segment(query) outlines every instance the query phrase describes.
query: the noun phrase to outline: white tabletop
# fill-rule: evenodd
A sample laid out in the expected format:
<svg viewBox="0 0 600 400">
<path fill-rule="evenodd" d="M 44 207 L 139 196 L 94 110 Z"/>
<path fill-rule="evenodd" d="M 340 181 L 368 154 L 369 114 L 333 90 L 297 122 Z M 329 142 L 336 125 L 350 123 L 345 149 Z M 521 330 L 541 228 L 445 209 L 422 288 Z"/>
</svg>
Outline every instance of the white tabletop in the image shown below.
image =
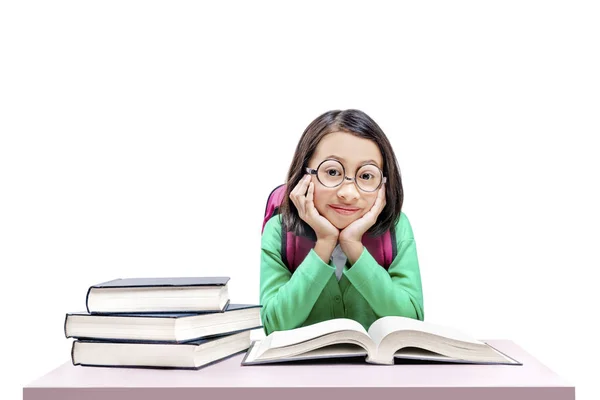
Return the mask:
<svg viewBox="0 0 600 400">
<path fill-rule="evenodd" d="M 239 365 L 245 354 L 241 353 L 198 370 L 171 370 L 128 368 L 110 368 L 73 366 L 69 361 L 24 388 L 24 399 L 51 398 L 54 393 L 64 398 L 68 394 L 85 395 L 89 398 L 119 398 L 118 393 L 123 393 L 124 398 L 148 398 L 150 391 L 137 389 L 161 388 L 162 395 L 169 395 L 172 399 L 185 398 L 164 390 L 172 388 L 188 388 L 196 391 L 179 391 L 180 395 L 188 392 L 191 398 L 198 395 L 200 389 L 267 388 L 336 388 L 346 390 L 354 388 L 405 388 L 420 389 L 420 394 L 425 394 L 424 388 L 438 388 L 446 391 L 428 391 L 428 393 L 446 394 L 445 399 L 450 398 L 447 394 L 456 394 L 463 398 L 468 398 L 469 393 L 480 396 L 492 394 L 479 391 L 461 392 L 449 389 L 474 389 L 478 388 L 497 389 L 519 389 L 510 393 L 510 400 L 516 400 L 521 393 L 526 398 L 534 393 L 523 389 L 541 389 L 546 391 L 535 393 L 553 399 L 574 399 L 574 387 L 565 381 L 514 343 L 507 340 L 485 340 L 492 346 L 521 362 L 522 365 L 418 364 L 374 365 L 355 359 L 245 366 Z M 111 396 L 102 397 L 103 389 L 133 389 L 113 391 Z M 504 390 L 501 399 L 510 392 Z M 424 396 L 420 398 L 438 398 Z M 264 400 L 265 394 L 259 396 Z"/>
</svg>

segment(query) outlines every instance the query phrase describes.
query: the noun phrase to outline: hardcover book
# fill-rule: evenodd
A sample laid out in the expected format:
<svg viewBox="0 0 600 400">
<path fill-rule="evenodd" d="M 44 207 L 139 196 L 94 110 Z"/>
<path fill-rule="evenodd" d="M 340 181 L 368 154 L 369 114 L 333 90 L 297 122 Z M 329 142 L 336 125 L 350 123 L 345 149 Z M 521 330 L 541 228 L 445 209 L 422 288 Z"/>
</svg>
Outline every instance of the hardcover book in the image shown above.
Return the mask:
<svg viewBox="0 0 600 400">
<path fill-rule="evenodd" d="M 170 368 L 187 369 L 197 369 L 227 357 L 247 350 L 250 344 L 250 329 L 242 332 L 184 343 L 149 343 L 111 342 L 91 340 L 74 340 L 71 355 L 73 365 L 104 367 Z"/>
<path fill-rule="evenodd" d="M 228 286 L 229 277 L 182 277 L 178 278 L 136 278 L 118 279 L 91 286 L 88 290 L 86 298 L 86 308 L 89 313 L 101 313 L 182 312 L 223 311 L 229 301 Z"/>
<path fill-rule="evenodd" d="M 224 334 L 242 330 L 258 328 L 262 326 L 260 314 L 260 305 L 242 304 L 229 304 L 223 312 L 180 313 L 102 314 L 92 314 L 83 312 L 66 314 L 65 323 L 65 336 L 83 339 L 97 339 L 115 341 L 174 342 L 181 343 L 211 336 Z"/>
</svg>

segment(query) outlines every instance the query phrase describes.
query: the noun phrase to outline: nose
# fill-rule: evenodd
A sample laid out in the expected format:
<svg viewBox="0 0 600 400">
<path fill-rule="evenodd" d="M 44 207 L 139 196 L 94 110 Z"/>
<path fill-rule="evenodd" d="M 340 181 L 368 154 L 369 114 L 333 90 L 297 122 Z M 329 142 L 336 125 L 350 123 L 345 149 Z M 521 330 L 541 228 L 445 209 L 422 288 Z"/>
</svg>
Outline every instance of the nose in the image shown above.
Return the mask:
<svg viewBox="0 0 600 400">
<path fill-rule="evenodd" d="M 360 196 L 359 192 L 354 180 L 346 178 L 340 186 L 337 192 L 338 197 L 342 198 L 348 202 L 358 199 Z"/>
</svg>

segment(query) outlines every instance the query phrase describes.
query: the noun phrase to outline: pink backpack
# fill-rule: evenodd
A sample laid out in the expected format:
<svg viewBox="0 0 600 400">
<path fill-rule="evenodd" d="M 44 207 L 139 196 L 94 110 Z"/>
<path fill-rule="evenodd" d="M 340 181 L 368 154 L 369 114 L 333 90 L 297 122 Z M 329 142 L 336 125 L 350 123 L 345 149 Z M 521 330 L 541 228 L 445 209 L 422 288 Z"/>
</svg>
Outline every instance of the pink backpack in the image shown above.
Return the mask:
<svg viewBox="0 0 600 400">
<path fill-rule="evenodd" d="M 281 252 L 284 263 L 292 273 L 293 273 L 315 245 L 315 239 L 302 235 L 298 236 L 291 232 L 287 231 L 282 235 Z M 363 236 L 362 243 L 379 264 L 387 270 L 391 264 L 397 253 L 396 244 L 395 232 L 391 231 L 386 231 L 382 236 L 374 237 L 367 235 Z M 267 201 L 261 234 L 268 220 L 279 213 L 279 208 L 285 195 L 286 189 L 286 185 L 280 185 L 271 192 Z"/>
</svg>

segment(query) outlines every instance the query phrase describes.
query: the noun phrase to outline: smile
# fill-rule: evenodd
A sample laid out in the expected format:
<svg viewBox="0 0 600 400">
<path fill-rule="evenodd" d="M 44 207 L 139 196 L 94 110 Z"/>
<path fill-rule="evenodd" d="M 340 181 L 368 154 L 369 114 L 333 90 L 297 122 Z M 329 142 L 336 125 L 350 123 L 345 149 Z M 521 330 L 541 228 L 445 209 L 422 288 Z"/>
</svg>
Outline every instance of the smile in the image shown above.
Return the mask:
<svg viewBox="0 0 600 400">
<path fill-rule="evenodd" d="M 338 213 L 344 215 L 351 215 L 359 211 L 361 209 L 357 208 L 351 208 L 341 207 L 330 205 L 328 205 L 329 207 Z"/>
</svg>

